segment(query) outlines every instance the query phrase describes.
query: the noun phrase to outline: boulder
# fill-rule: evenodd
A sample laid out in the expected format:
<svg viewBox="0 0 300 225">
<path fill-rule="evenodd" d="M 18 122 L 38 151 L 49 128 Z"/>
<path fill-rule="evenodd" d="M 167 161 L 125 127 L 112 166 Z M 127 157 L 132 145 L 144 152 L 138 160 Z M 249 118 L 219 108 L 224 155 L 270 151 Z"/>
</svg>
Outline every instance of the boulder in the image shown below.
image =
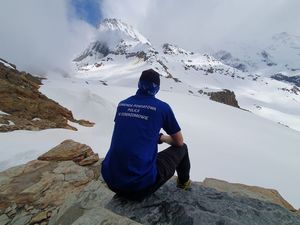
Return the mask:
<svg viewBox="0 0 300 225">
<path fill-rule="evenodd" d="M 81 144 L 72 140 L 66 140 L 62 142 L 62 143 L 55 147 L 50 150 L 44 154 L 38 157 L 38 160 L 53 161 L 62 161 L 75 160 L 75 161 L 81 158 L 86 158 L 92 155 L 93 155 L 93 153 L 92 149 L 88 146 L 84 144 Z"/>
<path fill-rule="evenodd" d="M 221 180 L 210 178 L 206 178 L 203 182 L 203 186 L 214 188 L 219 191 L 224 192 L 230 193 L 236 196 L 245 196 L 245 197 L 258 199 L 264 201 L 273 202 L 271 203 L 277 204 L 293 212 L 294 212 L 298 211 L 284 199 L 282 197 L 277 190 L 264 188 L 255 186 L 250 186 L 242 184 L 236 183 L 231 183 Z"/>
<path fill-rule="evenodd" d="M 209 95 L 211 100 L 215 101 L 232 106 L 238 108 L 240 108 L 236 99 L 234 92 L 226 89 L 225 90 L 217 92 L 211 92 L 207 94 Z"/>
<path fill-rule="evenodd" d="M 5 208 L 8 209 L 13 204 L 24 206 L 28 209 L 28 205 L 33 206 L 56 206 L 62 204 L 68 195 L 72 193 L 77 193 L 84 188 L 84 185 L 97 178 L 100 173 L 99 168 L 100 160 L 97 165 L 95 157 L 92 166 L 80 166 L 72 160 L 81 156 L 84 158 L 95 155 L 90 147 L 70 140 L 66 140 L 42 156 L 38 157 L 44 160 L 33 160 L 24 165 L 14 167 L 0 173 L 0 210 Z"/>
</svg>

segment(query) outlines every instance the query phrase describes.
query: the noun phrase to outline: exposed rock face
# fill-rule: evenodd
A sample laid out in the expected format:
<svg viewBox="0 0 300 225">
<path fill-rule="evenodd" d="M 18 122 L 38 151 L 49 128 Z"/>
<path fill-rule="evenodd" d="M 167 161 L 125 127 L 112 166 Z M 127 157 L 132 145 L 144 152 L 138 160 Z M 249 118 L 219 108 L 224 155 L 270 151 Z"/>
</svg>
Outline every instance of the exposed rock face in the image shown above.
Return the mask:
<svg viewBox="0 0 300 225">
<path fill-rule="evenodd" d="M 300 75 L 296 76 L 287 76 L 279 73 L 279 74 L 272 75 L 271 78 L 276 79 L 274 80 L 282 81 L 294 84 L 298 87 L 300 87 Z"/>
<path fill-rule="evenodd" d="M 212 92 L 207 94 L 209 95 L 211 100 L 219 102 L 225 104 L 235 107 L 240 108 L 236 99 L 234 92 L 226 89 L 225 90 L 218 92 Z"/>
<path fill-rule="evenodd" d="M 77 194 L 81 192 L 89 182 L 98 178 L 100 172 L 99 168 L 100 164 L 99 157 L 97 161 L 90 162 L 89 165 L 84 167 L 77 164 L 74 161 L 81 157 L 87 158 L 89 156 L 95 155 L 89 146 L 67 140 L 39 158 L 49 161 L 34 160 L 23 165 L 12 168 L 0 173 L 0 220 L 19 220 L 23 218 L 25 222 L 18 224 L 34 224 L 38 222 L 47 221 L 55 210 L 66 201 L 71 194 Z"/>
<path fill-rule="evenodd" d="M 277 190 L 264 188 L 255 186 L 249 186 L 242 184 L 235 183 L 231 183 L 224 181 L 210 178 L 206 178 L 203 182 L 204 187 L 209 187 L 217 189 L 219 191 L 223 192 L 227 192 L 237 196 L 241 196 L 258 199 L 265 201 L 271 202 L 282 206 L 283 207 L 293 212 L 294 212 L 298 211 L 292 206 L 284 199 L 282 197 Z"/>
<path fill-rule="evenodd" d="M 238 188 L 223 184 L 228 188 L 225 193 L 198 183 L 193 183 L 191 192 L 176 188 L 175 178 L 169 181 L 154 194 L 141 201 L 131 201 L 117 196 L 109 190 L 100 175 L 100 161 L 88 166 L 81 166 L 73 162 L 82 156 L 87 157 L 78 163 L 95 155 L 88 146 L 73 141 L 67 140 L 40 157 L 43 160 L 34 160 L 26 164 L 12 168 L 0 173 L 0 224 L 28 224 L 71 225 L 87 224 L 91 225 L 104 224 L 123 224 L 127 225 L 144 224 L 192 224 L 219 225 L 223 224 L 234 225 L 242 224 L 247 225 L 269 225 L 279 224 L 300 225 L 300 216 L 279 205 L 269 202 L 272 198 L 260 200 L 261 196 L 269 196 L 268 191 L 262 192 L 258 189 L 250 190 L 251 195 L 241 195 L 231 194 Z M 212 180 L 206 180 L 203 184 L 214 183 L 219 182 Z M 248 190 L 242 187 L 243 191 Z"/>
<path fill-rule="evenodd" d="M 218 224 L 243 225 L 290 224 L 300 224 L 300 217 L 294 214 L 278 205 L 272 203 L 266 202 L 251 198 L 233 196 L 227 193 L 218 191 L 210 188 L 195 184 L 192 185 L 192 191 L 186 191 L 176 188 L 176 183 L 174 178 L 158 190 L 155 194 L 140 202 L 132 202 L 122 198 L 114 197 L 105 207 L 120 215 L 128 217 L 143 224 L 170 224 L 174 225 L 189 224 L 197 224 L 214 225 Z"/>
<path fill-rule="evenodd" d="M 19 72 L 18 70 L 6 66 L 2 63 L 0 63 L 0 110 L 6 113 L 5 115 L 0 114 L 0 132 L 4 132 L 23 129 L 28 130 L 39 130 L 51 128 L 63 128 L 75 130 L 77 129 L 67 124 L 70 121 L 80 123 L 84 125 L 87 124 L 92 124 L 87 121 L 78 121 L 74 119 L 71 111 L 61 106 L 56 102 L 48 98 L 37 90 L 41 84 L 41 79 L 24 72 Z"/>
</svg>

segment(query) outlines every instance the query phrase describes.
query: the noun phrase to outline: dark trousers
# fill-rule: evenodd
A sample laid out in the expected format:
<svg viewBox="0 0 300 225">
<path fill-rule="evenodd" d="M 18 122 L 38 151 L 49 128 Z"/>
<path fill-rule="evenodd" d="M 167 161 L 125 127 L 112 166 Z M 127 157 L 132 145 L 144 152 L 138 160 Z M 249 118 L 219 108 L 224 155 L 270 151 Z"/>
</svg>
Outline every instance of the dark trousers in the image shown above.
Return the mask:
<svg viewBox="0 0 300 225">
<path fill-rule="evenodd" d="M 190 162 L 188 153 L 188 149 L 186 143 L 182 147 L 178 147 L 172 146 L 158 153 L 157 158 L 157 178 L 155 183 L 149 187 L 139 191 L 135 192 L 126 192 L 122 191 L 114 190 L 118 195 L 134 200 L 139 200 L 144 198 L 153 193 L 165 183 L 173 176 L 176 170 L 178 177 L 179 181 L 183 183 L 189 180 L 190 166 Z"/>
</svg>

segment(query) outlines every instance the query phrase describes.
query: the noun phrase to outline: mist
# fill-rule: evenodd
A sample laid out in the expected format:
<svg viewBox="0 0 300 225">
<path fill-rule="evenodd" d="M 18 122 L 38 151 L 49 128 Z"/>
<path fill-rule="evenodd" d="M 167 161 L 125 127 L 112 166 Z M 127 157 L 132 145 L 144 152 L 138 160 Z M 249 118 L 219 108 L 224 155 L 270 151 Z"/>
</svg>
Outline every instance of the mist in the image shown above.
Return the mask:
<svg viewBox="0 0 300 225">
<path fill-rule="evenodd" d="M 28 0 L 24 1 L 14 0 L 6 0 L 1 2 L 0 13 L 0 57 L 16 65 L 18 69 L 40 75 L 44 75 L 54 73 L 60 73 L 67 74 L 72 71 L 72 59 L 84 49 L 93 36 L 94 28 L 83 21 L 76 19 L 72 14 L 73 12 L 68 1 L 56 0 L 46 1 L 48 0 Z"/>
<path fill-rule="evenodd" d="M 103 0 L 102 5 L 102 13 L 104 17 L 115 17 L 133 25 L 153 43 L 157 45 L 167 42 L 174 43 L 189 50 L 199 50 L 223 47 L 228 41 L 233 42 L 250 42 L 254 40 L 270 37 L 277 33 L 285 31 L 291 34 L 300 35 L 300 14 L 298 13 L 300 6 L 300 1 L 296 0 L 242 0 L 230 0 L 226 1 L 220 0 L 189 0 L 185 1 L 167 0 L 162 1 L 156 0 L 142 0 L 138 1 L 130 0 Z"/>
<path fill-rule="evenodd" d="M 228 41 L 235 43 L 243 41 L 250 42 L 256 39 L 266 38 L 283 31 L 300 36 L 300 15 L 297 11 L 300 7 L 300 1 L 296 0 L 229 0 L 225 1 L 221 0 L 189 0 L 185 1 L 173 0 L 166 0 L 162 1 L 156 0 L 99 0 L 99 11 L 102 18 L 118 18 L 136 28 L 156 46 L 161 45 L 166 42 L 176 44 L 188 50 L 195 51 L 205 51 L 209 49 L 219 49 L 224 47 Z M 75 12 L 72 8 L 71 0 L 28 0 L 24 1 L 16 0 L 2 0 L 0 10 L 0 57 L 12 63 L 17 65 L 18 69 L 40 75 L 58 73 L 68 74 L 72 72 L 72 60 L 82 52 L 95 37 L 95 27 L 76 17 Z"/>
</svg>

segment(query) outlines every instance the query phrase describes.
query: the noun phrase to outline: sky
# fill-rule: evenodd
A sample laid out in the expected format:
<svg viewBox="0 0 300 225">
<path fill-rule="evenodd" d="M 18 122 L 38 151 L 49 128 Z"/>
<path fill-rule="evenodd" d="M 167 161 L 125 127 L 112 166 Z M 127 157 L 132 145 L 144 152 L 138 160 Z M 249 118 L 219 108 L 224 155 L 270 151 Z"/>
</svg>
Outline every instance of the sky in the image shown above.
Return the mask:
<svg viewBox="0 0 300 225">
<path fill-rule="evenodd" d="M 72 71 L 72 67 L 71 62 L 73 58 L 83 50 L 93 37 L 95 27 L 82 18 L 74 8 L 69 0 L 28 0 L 24 1 L 16 0 L 2 0 L 0 10 L 0 57 L 16 65 L 18 69 L 40 75 L 45 75 L 51 72 L 51 74 L 55 73 L 66 74 Z"/>
<path fill-rule="evenodd" d="M 103 18 L 118 18 L 135 27 L 156 46 L 167 42 L 172 43 L 191 51 L 202 51 L 213 48 L 224 48 L 228 41 L 234 42 L 245 41 L 250 42 L 254 39 L 264 38 L 283 31 L 300 36 L 300 15 L 298 11 L 300 4 L 300 0 L 209 0 L 188 0 L 184 1 L 178 0 L 70 0 L 28 0 L 24 1 L 16 0 L 2 0 L 0 10 L 0 57 L 5 59 L 17 65 L 20 69 L 39 74 L 49 71 L 60 71 L 70 73 L 72 67 L 71 62 L 88 44 L 94 38 L 96 28 Z"/>
<path fill-rule="evenodd" d="M 132 0 L 103 0 L 102 5 L 102 13 L 103 17 L 117 17 L 134 26 L 152 42 L 156 44 L 163 42 L 171 42 L 189 50 L 200 50 L 208 47 L 221 46 L 228 41 L 250 41 L 256 39 L 264 38 L 280 32 L 286 31 L 292 34 L 300 35 L 300 16 L 299 12 L 300 4 L 300 0 L 208 0 L 189 0 L 185 1 L 175 0 L 142 0 L 138 1 Z"/>
</svg>

